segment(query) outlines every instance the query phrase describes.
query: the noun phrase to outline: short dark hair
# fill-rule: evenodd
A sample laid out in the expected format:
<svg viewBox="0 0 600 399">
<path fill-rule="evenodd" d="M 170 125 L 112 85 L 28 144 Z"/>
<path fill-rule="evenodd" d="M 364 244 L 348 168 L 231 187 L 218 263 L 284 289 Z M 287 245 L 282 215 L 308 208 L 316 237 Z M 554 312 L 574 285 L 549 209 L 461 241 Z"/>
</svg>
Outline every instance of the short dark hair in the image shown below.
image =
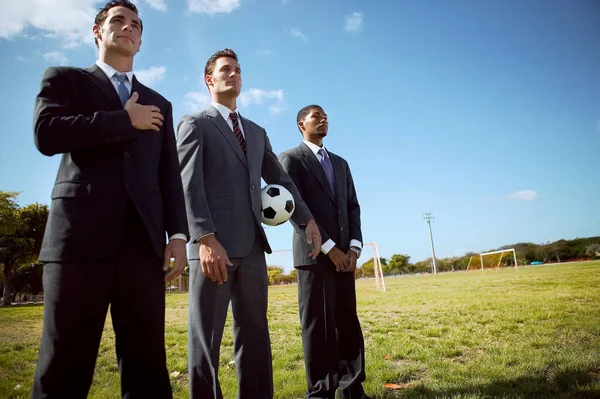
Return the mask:
<svg viewBox="0 0 600 399">
<path fill-rule="evenodd" d="M 226 48 L 227 49 L 220 50 L 214 53 L 207 61 L 205 65 L 204 77 L 208 75 L 212 75 L 216 64 L 217 59 L 223 57 L 228 57 L 233 59 L 239 62 L 237 55 L 232 49 Z"/>
<path fill-rule="evenodd" d="M 323 108 L 319 105 L 313 104 L 303 107 L 297 114 L 297 126 L 300 121 L 305 119 L 308 114 L 314 109 L 318 109 L 323 110 Z M 302 132 L 298 125 L 298 128 L 302 135 Z"/>
<path fill-rule="evenodd" d="M 96 16 L 94 21 L 95 25 L 102 26 L 106 19 L 108 11 L 113 8 L 119 6 L 127 8 L 134 12 L 139 16 L 139 12 L 136 6 L 128 0 L 109 0 L 103 8 L 101 8 Z M 140 18 L 140 28 L 143 32 L 143 24 Z M 98 48 L 98 41 L 95 37 L 95 43 Z"/>
</svg>

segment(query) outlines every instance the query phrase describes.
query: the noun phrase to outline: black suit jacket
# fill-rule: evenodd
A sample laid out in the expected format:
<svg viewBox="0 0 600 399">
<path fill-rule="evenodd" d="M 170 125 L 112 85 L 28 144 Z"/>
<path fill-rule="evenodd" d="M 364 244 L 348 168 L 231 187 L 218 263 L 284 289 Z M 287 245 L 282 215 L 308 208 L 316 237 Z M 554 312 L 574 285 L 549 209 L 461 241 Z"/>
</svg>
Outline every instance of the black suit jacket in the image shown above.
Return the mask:
<svg viewBox="0 0 600 399">
<path fill-rule="evenodd" d="M 159 106 L 164 119 L 161 131 L 141 131 L 134 129 L 113 85 L 101 69 L 94 65 L 86 69 L 67 67 L 51 67 L 45 71 L 35 105 L 34 122 L 35 143 L 40 152 L 47 156 L 63 153 L 52 195 L 51 207 L 40 256 L 40 261 L 49 262 L 97 260 L 114 255 L 123 237 L 126 210 L 129 198 L 141 216 L 157 256 L 163 258 L 166 239 L 165 234 L 188 233 L 184 201 L 173 128 L 171 104 L 159 94 L 139 83 L 134 76 L 131 92 L 139 92 L 139 104 Z"/>
<path fill-rule="evenodd" d="M 306 144 L 302 143 L 297 147 L 283 152 L 279 155 L 279 160 L 285 170 L 291 177 L 319 226 L 323 244 L 329 239 L 333 240 L 338 248 L 345 252 L 349 249 L 351 239 L 356 239 L 362 242 L 360 211 L 353 180 L 348 164 L 344 159 L 328 151 L 334 169 L 335 185 L 335 193 L 332 192 L 325 173 L 317 158 Z M 294 266 L 312 265 L 316 263 L 308 254 L 311 250 L 301 229 L 296 228 L 293 238 L 293 244 Z"/>
</svg>

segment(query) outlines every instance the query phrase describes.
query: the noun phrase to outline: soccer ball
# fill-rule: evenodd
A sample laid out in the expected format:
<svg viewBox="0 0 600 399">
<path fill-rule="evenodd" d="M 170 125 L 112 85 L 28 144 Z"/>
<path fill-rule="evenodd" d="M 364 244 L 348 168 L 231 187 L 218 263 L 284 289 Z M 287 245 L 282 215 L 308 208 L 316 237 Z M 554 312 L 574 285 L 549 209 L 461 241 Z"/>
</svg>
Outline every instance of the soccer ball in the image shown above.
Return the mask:
<svg viewBox="0 0 600 399">
<path fill-rule="evenodd" d="M 295 203 L 292 194 L 283 186 L 274 184 L 270 184 L 261 189 L 261 194 L 262 206 L 261 219 L 264 224 L 271 226 L 277 226 L 287 221 L 292 215 L 295 209 Z"/>
</svg>

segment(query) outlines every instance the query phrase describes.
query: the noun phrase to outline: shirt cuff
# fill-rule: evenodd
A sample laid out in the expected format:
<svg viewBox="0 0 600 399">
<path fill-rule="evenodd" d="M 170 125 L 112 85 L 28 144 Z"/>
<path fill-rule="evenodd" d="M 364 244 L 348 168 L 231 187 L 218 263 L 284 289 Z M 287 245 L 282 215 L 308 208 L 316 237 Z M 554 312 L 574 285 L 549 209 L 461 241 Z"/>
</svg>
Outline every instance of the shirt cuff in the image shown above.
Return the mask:
<svg viewBox="0 0 600 399">
<path fill-rule="evenodd" d="M 359 240 L 353 239 L 351 239 L 350 243 L 350 247 L 356 247 L 360 249 L 362 249 L 362 244 Z"/>
<path fill-rule="evenodd" d="M 171 241 L 175 239 L 181 239 L 187 242 L 187 235 L 182 233 L 178 233 L 171 236 L 170 235 L 169 241 Z"/>
<path fill-rule="evenodd" d="M 326 255 L 327 255 L 330 250 L 335 246 L 335 242 L 330 239 L 329 239 L 324 243 L 322 244 L 321 248 L 321 252 Z"/>
</svg>

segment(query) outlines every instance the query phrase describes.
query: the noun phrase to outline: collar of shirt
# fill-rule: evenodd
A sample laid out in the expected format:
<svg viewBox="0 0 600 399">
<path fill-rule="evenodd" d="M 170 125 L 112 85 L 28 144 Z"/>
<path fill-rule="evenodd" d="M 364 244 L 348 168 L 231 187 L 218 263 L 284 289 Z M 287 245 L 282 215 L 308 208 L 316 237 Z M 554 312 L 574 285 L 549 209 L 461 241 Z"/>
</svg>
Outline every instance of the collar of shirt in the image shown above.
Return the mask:
<svg viewBox="0 0 600 399">
<path fill-rule="evenodd" d="M 313 153 L 314 153 L 318 160 L 321 160 L 320 156 L 318 155 L 318 151 L 322 149 L 323 149 L 327 157 L 329 157 L 329 155 L 325 147 L 320 147 L 317 145 L 311 142 L 304 140 L 303 139 L 303 143 L 305 143 Z"/>
<path fill-rule="evenodd" d="M 240 115 L 236 108 L 235 110 L 231 110 L 227 107 L 221 104 L 215 102 L 211 102 L 211 105 L 216 108 L 231 129 L 233 130 L 233 123 L 230 117 L 230 112 L 235 112 L 238 116 L 239 124 L 238 124 L 243 136 L 245 137 L 245 132 L 242 125 L 240 118 Z"/>
<path fill-rule="evenodd" d="M 108 78 L 112 81 L 112 78 L 115 73 L 120 73 L 120 72 L 114 69 L 114 68 L 100 60 L 97 60 L 95 64 L 105 73 Z M 125 72 L 126 75 L 130 84 L 132 84 L 133 80 L 132 80 L 134 75 L 133 71 L 128 71 L 130 72 Z"/>
</svg>

